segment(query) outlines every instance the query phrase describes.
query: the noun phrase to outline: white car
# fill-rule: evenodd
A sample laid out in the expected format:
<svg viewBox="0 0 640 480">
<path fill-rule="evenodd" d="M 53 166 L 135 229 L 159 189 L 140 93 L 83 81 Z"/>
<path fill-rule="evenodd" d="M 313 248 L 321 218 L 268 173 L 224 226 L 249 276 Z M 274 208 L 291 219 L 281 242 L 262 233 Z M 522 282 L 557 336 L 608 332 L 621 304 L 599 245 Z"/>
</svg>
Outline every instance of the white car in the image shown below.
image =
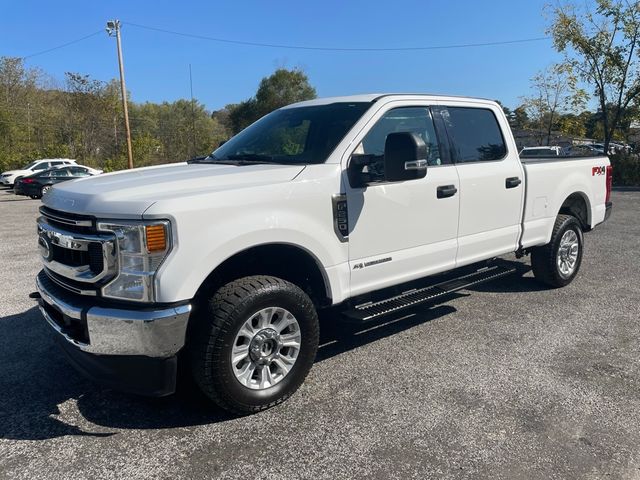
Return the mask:
<svg viewBox="0 0 640 480">
<path fill-rule="evenodd" d="M 579 273 L 586 233 L 609 217 L 612 168 L 607 156 L 520 158 L 504 110 L 494 101 L 448 96 L 380 94 L 310 100 L 275 110 L 238 134 L 208 156 L 187 162 L 113 173 L 59 184 L 45 194 L 37 223 L 39 248 L 43 269 L 36 278 L 40 310 L 75 366 L 87 375 L 112 387 L 159 396 L 173 393 L 182 362 L 206 396 L 225 409 L 246 415 L 281 403 L 296 391 L 313 365 L 319 341 L 319 310 L 332 307 L 331 316 L 347 323 L 366 324 L 440 298 L 458 290 L 513 273 L 521 266 L 519 262 L 486 262 L 504 254 L 531 255 L 532 270 L 538 281 L 557 288 L 568 285 Z M 381 363 L 371 375 L 394 388 Z M 584 282 L 572 291 L 580 295 Z M 492 315 L 479 307 L 477 315 Z"/>
<path fill-rule="evenodd" d="M 12 187 L 17 179 L 42 171 L 52 168 L 69 165 L 75 165 L 77 161 L 70 159 L 62 159 L 46 159 L 36 160 L 30 163 L 21 169 L 6 171 L 0 175 L 0 183 Z"/>
</svg>

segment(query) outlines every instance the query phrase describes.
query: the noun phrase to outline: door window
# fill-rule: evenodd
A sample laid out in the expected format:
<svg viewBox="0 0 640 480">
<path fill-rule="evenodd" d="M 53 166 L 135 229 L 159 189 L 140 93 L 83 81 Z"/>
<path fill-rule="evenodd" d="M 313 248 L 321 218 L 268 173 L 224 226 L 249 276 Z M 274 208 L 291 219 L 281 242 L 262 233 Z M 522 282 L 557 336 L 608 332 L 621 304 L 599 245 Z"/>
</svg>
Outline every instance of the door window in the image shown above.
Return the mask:
<svg viewBox="0 0 640 480">
<path fill-rule="evenodd" d="M 440 111 L 453 144 L 454 160 L 459 163 L 500 160 L 505 157 L 507 152 L 506 145 L 499 125 L 493 112 L 489 109 L 462 107 L 448 107 Z"/>
<path fill-rule="evenodd" d="M 81 177 L 90 176 L 90 175 L 86 169 L 81 167 L 71 167 L 68 169 L 74 177 Z"/>
<path fill-rule="evenodd" d="M 33 167 L 33 171 L 38 171 L 45 170 L 49 168 L 49 166 L 48 162 L 43 162 Z"/>
<path fill-rule="evenodd" d="M 442 164 L 439 146 L 430 110 L 426 107 L 403 107 L 390 110 L 371 128 L 354 153 L 380 157 L 380 163 L 382 164 L 386 139 L 388 134 L 396 132 L 409 132 L 416 133 L 425 143 L 427 147 L 427 158 L 428 164 L 433 166 Z"/>
<path fill-rule="evenodd" d="M 56 178 L 69 177 L 70 173 L 68 168 L 59 168 L 52 171 L 52 176 Z"/>
</svg>

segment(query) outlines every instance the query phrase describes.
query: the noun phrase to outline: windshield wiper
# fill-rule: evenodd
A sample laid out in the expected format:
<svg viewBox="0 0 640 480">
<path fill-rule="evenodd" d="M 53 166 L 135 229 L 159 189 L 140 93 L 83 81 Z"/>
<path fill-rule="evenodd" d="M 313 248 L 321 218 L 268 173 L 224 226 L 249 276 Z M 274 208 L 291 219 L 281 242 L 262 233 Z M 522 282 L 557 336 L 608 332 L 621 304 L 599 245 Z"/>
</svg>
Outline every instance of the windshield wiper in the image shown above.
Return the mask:
<svg viewBox="0 0 640 480">
<path fill-rule="evenodd" d="M 188 165 L 189 164 L 200 163 L 213 163 L 217 161 L 217 159 L 211 155 L 207 155 L 209 156 L 203 156 L 197 157 L 187 160 Z"/>
<path fill-rule="evenodd" d="M 269 163 L 280 163 L 273 161 L 273 156 L 258 154 L 236 154 L 221 158 L 217 158 L 212 155 L 204 157 L 198 157 L 187 161 L 187 163 L 196 163 L 219 164 L 231 164 L 235 165 L 244 164 Z"/>
<path fill-rule="evenodd" d="M 240 161 L 252 163 L 283 163 L 275 161 L 274 160 L 273 156 L 261 154 L 249 153 L 245 153 L 243 154 L 239 154 L 229 155 L 220 159 L 221 160 L 225 160 Z"/>
<path fill-rule="evenodd" d="M 240 166 L 245 165 L 268 164 L 285 164 L 304 163 L 302 162 L 295 162 L 274 160 L 274 157 L 269 155 L 249 153 L 239 154 L 230 155 L 221 158 L 217 158 L 211 155 L 204 157 L 200 157 L 189 160 L 187 163 L 200 163 L 213 164 L 236 165 Z"/>
</svg>

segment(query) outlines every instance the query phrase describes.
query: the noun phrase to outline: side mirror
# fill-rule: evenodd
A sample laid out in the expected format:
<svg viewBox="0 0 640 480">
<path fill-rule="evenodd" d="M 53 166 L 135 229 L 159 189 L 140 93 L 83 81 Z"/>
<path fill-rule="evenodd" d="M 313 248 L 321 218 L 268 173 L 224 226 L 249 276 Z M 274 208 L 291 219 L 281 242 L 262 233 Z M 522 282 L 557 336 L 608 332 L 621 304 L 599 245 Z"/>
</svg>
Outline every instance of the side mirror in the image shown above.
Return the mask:
<svg viewBox="0 0 640 480">
<path fill-rule="evenodd" d="M 409 132 L 397 132 L 388 134 L 385 143 L 384 158 L 385 180 L 391 182 L 396 182 L 424 178 L 427 172 L 427 147 L 425 143 L 417 134 Z"/>
</svg>

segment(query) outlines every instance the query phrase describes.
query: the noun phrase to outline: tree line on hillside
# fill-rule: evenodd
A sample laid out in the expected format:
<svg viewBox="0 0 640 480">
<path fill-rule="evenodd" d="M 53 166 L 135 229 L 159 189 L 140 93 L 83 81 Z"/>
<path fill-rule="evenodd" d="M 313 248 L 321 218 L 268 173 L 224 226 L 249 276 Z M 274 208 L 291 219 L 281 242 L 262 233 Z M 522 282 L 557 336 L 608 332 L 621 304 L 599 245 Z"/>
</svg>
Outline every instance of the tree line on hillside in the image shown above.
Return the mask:
<svg viewBox="0 0 640 480">
<path fill-rule="evenodd" d="M 561 63 L 550 66 L 532 78 L 530 92 L 514 110 L 504 107 L 513 128 L 535 131 L 538 144 L 548 144 L 559 134 L 567 137 L 596 139 L 608 146 L 610 142 L 635 143 L 633 123 L 640 121 L 640 3 L 623 0 L 594 0 L 593 6 L 578 4 L 557 4 L 551 7 L 549 33 L 556 49 L 565 56 Z M 110 171 L 126 167 L 126 143 L 119 89 L 116 81 L 103 82 L 82 74 L 67 72 L 62 83 L 57 83 L 37 68 L 27 68 L 21 58 L 0 57 L 0 172 L 38 158 L 67 157 Z M 159 103 L 129 101 L 135 167 L 185 160 L 209 153 L 219 144 L 272 110 L 293 102 L 314 98 L 317 93 L 302 70 L 279 68 L 271 75 L 262 79 L 253 97 L 211 113 L 199 101 L 181 100 Z M 632 173 L 618 181 L 640 183 L 637 157 L 625 168 Z M 593 112 L 586 108 L 589 98 L 595 99 L 598 108 Z"/>
<path fill-rule="evenodd" d="M 126 168 L 126 141 L 119 86 L 115 80 L 106 83 L 82 74 L 67 72 L 62 85 L 57 84 L 38 69 L 26 67 L 20 58 L 0 57 L 0 172 L 38 158 L 73 158 L 82 163 L 110 171 Z M 150 102 L 140 103 L 129 101 L 129 111 L 135 167 L 181 161 L 211 152 L 218 145 L 265 114 L 286 104 L 316 97 L 315 89 L 311 87 L 305 74 L 298 70 L 279 69 L 270 76 L 262 80 L 255 97 L 212 113 L 199 102 L 182 99 L 172 102 L 154 103 Z"/>
</svg>

